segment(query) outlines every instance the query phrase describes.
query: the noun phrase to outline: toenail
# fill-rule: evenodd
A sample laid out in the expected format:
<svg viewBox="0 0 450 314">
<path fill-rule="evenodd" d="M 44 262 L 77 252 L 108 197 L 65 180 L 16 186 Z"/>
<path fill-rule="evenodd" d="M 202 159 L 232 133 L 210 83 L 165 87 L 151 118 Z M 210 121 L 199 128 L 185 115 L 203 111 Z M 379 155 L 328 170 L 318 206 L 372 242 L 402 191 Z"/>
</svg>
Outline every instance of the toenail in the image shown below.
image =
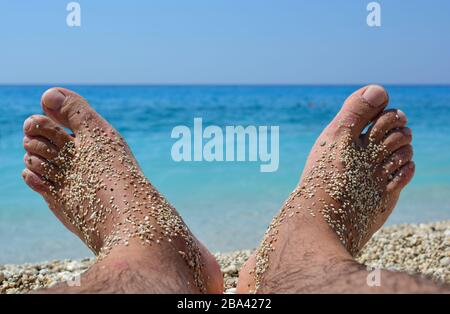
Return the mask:
<svg viewBox="0 0 450 314">
<path fill-rule="evenodd" d="M 43 105 L 48 108 L 54 110 L 58 110 L 62 105 L 66 97 L 59 90 L 55 89 L 50 89 L 45 92 L 42 98 Z"/>
<path fill-rule="evenodd" d="M 385 90 L 381 86 L 375 85 L 370 85 L 365 91 L 362 96 L 371 106 L 377 107 L 381 106 L 386 103 L 387 99 L 387 95 Z"/>
<path fill-rule="evenodd" d="M 26 119 L 24 123 L 24 131 L 29 131 L 31 128 L 33 123 L 31 122 L 34 120 L 30 117 Z"/>
<path fill-rule="evenodd" d="M 397 111 L 397 115 L 398 119 L 401 119 L 406 120 L 406 116 L 404 112 L 398 109 Z"/>
</svg>

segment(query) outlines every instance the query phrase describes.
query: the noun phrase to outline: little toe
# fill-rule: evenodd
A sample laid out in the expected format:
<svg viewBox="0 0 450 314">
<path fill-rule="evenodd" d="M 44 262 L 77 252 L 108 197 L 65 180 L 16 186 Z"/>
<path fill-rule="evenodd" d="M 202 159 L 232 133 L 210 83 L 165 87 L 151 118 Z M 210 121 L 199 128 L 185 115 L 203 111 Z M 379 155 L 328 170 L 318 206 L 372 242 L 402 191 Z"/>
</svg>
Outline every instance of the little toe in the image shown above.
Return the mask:
<svg viewBox="0 0 450 314">
<path fill-rule="evenodd" d="M 393 178 L 398 170 L 406 164 L 412 160 L 413 154 L 413 147 L 410 145 L 405 145 L 396 151 L 390 156 L 386 160 L 384 163 L 383 168 L 384 175 L 389 179 L 389 177 Z"/>
<path fill-rule="evenodd" d="M 408 163 L 404 165 L 395 172 L 387 186 L 387 192 L 390 193 L 400 193 L 401 190 L 410 182 L 413 177 L 415 170 L 415 165 L 413 161 L 409 161 Z"/>
<path fill-rule="evenodd" d="M 46 180 L 54 182 L 57 172 L 57 167 L 51 163 L 44 159 L 38 156 L 32 155 L 28 153 L 26 153 L 24 157 L 24 161 L 26 168 L 39 175 Z"/>
<path fill-rule="evenodd" d="M 47 139 L 39 136 L 35 137 L 25 136 L 23 142 L 24 147 L 27 152 L 33 155 L 39 156 L 47 160 L 51 160 L 56 158 L 58 154 L 59 150 L 56 146 Z"/>
<path fill-rule="evenodd" d="M 388 152 L 394 152 L 396 151 L 403 146 L 411 144 L 412 140 L 412 133 L 411 129 L 406 127 L 401 127 L 403 128 L 394 129 L 389 132 L 383 142 L 383 144 L 385 148 Z"/>
<path fill-rule="evenodd" d="M 57 147 L 62 148 L 68 141 L 72 141 L 73 137 L 68 134 L 62 127 L 57 124 L 47 116 L 39 115 L 34 115 L 26 119 L 23 127 L 25 135 L 32 137 L 40 136 L 47 139 Z"/>
<path fill-rule="evenodd" d="M 36 192 L 40 193 L 41 194 L 46 198 L 49 194 L 50 196 L 50 191 L 51 183 L 45 180 L 44 178 L 37 174 L 27 168 L 28 169 L 24 169 L 22 173 L 22 177 L 27 185 Z"/>
<path fill-rule="evenodd" d="M 370 139 L 378 143 L 382 141 L 385 138 L 389 131 L 393 129 L 404 127 L 407 123 L 407 119 L 405 114 L 401 111 L 396 109 L 387 110 L 382 113 L 375 121 L 369 129 L 365 136 L 367 144 Z"/>
</svg>

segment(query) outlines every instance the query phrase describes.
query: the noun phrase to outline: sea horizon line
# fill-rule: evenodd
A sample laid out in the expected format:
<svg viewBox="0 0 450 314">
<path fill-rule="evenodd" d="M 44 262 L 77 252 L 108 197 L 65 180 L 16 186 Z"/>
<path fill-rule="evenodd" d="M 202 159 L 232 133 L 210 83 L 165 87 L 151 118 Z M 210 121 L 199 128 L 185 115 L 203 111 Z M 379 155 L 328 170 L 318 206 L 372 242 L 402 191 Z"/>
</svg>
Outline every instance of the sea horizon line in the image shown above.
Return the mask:
<svg viewBox="0 0 450 314">
<path fill-rule="evenodd" d="M 390 87 L 450 87 L 450 83 L 319 83 L 243 83 L 64 83 L 58 82 L 60 83 L 0 83 L 0 87 L 35 87 L 58 86 L 77 86 L 84 87 L 82 86 L 91 87 L 139 87 L 346 87 L 363 86 L 371 84 L 377 84 Z"/>
</svg>

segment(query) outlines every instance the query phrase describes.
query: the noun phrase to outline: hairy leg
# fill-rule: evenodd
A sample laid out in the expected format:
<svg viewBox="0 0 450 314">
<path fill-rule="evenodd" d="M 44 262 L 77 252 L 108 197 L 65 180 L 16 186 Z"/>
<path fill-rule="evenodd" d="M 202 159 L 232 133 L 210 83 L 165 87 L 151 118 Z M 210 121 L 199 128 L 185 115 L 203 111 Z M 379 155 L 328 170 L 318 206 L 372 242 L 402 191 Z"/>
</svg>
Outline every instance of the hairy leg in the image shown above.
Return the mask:
<svg viewBox="0 0 450 314">
<path fill-rule="evenodd" d="M 412 159 L 411 130 L 406 127 L 407 119 L 405 114 L 398 110 L 385 110 L 389 97 L 381 86 L 369 85 L 356 91 L 345 102 L 340 111 L 320 135 L 311 151 L 299 184 L 270 225 L 260 246 L 241 270 L 237 290 L 241 293 L 255 292 L 270 293 L 331 292 L 439 292 L 446 289 L 426 280 L 399 273 L 381 272 L 381 286 L 373 287 L 367 283 L 367 276 L 372 274 L 352 259 L 370 238 L 384 223 L 395 207 L 401 191 L 412 179 L 415 167 Z"/>
</svg>

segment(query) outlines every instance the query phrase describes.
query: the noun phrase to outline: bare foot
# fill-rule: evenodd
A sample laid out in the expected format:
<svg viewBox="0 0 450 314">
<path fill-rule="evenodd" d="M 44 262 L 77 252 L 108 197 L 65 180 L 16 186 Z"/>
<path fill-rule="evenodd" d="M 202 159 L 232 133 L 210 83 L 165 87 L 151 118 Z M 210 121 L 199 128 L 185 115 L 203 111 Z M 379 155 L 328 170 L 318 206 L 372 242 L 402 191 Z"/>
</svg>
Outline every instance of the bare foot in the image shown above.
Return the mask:
<svg viewBox="0 0 450 314">
<path fill-rule="evenodd" d="M 383 87 L 372 85 L 358 90 L 348 98 L 340 111 L 319 137 L 311 151 L 299 184 L 272 222 L 259 248 L 244 266 L 240 274 L 237 291 L 242 293 L 256 291 L 269 293 L 274 286 L 285 286 L 285 291 L 299 291 L 299 285 L 306 289 L 315 289 L 318 278 L 313 276 L 314 271 L 325 272 L 339 270 L 339 261 L 349 261 L 384 223 L 395 206 L 401 191 L 410 181 L 414 173 L 414 165 L 412 161 L 411 130 L 405 127 L 407 120 L 405 115 L 399 110 L 391 110 L 383 111 L 388 102 L 388 96 Z M 288 273 L 295 274 L 300 283 L 285 279 Z M 369 125 L 368 132 L 362 132 Z"/>
<path fill-rule="evenodd" d="M 26 168 L 23 173 L 24 180 L 31 188 L 42 195 L 53 212 L 65 226 L 83 240 L 100 259 L 85 276 L 92 290 L 106 291 L 106 287 L 94 289 L 95 281 L 112 274 L 125 272 L 135 277 L 136 284 L 123 283 L 125 287 L 108 286 L 108 291 L 137 292 L 204 292 L 223 293 L 222 275 L 215 259 L 192 234 L 176 211 L 158 192 L 144 176 L 125 141 L 115 129 L 91 108 L 80 95 L 62 88 L 53 88 L 44 93 L 41 104 L 47 116 L 32 116 L 24 122 L 24 146 L 26 150 L 25 160 Z M 68 135 L 62 126 L 73 130 L 74 136 Z"/>
</svg>

